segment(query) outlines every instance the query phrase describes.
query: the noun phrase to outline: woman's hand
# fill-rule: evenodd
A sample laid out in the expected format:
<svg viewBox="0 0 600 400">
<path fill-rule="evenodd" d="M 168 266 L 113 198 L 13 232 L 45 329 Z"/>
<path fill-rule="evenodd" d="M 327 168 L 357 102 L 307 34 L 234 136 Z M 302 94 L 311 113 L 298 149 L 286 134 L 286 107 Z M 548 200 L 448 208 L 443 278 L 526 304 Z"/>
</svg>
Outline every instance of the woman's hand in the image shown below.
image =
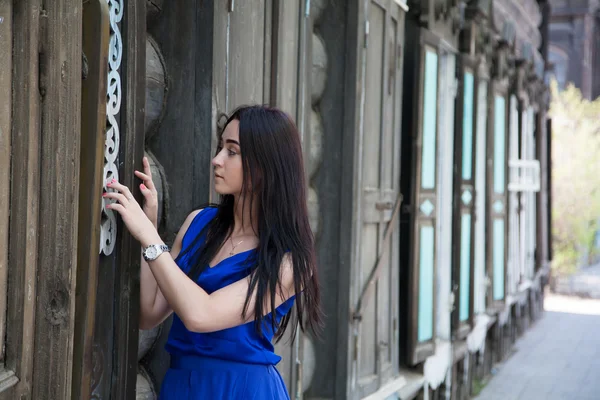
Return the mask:
<svg viewBox="0 0 600 400">
<path fill-rule="evenodd" d="M 106 208 L 114 210 L 120 214 L 123 221 L 134 238 L 136 238 L 141 244 L 144 247 L 154 244 L 160 244 L 162 241 L 153 223 L 148 217 L 134 198 L 130 191 L 126 186 L 122 185 L 113 179 L 106 187 L 116 190 L 116 192 L 107 192 L 103 194 L 103 198 L 113 199 L 118 202 L 108 204 Z"/>
<path fill-rule="evenodd" d="M 158 198 L 157 191 L 153 182 L 151 169 L 147 157 L 143 157 L 143 166 L 144 172 L 135 171 L 134 174 L 144 182 L 140 185 L 140 189 L 144 197 L 143 211 L 153 224 L 156 229 L 158 229 Z"/>
</svg>

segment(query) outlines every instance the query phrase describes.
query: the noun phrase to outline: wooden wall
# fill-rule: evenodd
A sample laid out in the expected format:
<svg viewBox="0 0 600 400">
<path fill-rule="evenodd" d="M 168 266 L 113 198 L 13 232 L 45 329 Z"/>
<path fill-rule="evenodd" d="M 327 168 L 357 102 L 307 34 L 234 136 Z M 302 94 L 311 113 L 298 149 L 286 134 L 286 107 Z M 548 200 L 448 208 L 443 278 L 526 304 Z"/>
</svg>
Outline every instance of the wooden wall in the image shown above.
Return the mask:
<svg viewBox="0 0 600 400">
<path fill-rule="evenodd" d="M 3 101 L 1 140 L 4 144 L 0 157 L 3 165 L 0 183 L 4 195 L 0 211 L 4 244 L 8 243 L 8 261 L 2 275 L 3 296 L 8 299 L 6 322 L 6 348 L 1 398 L 12 399 L 22 396 L 29 398 L 70 398 L 73 357 L 73 331 L 74 327 L 79 170 L 81 82 L 81 2 L 69 0 L 44 4 L 37 0 L 11 2 L 6 0 L 0 2 L 3 39 L 12 37 L 12 49 L 9 41 L 2 43 L 3 54 L 13 54 L 13 59 L 3 59 L 2 74 L 4 87 L 3 96 L 11 92 L 7 79 L 12 74 L 12 101 Z M 6 223 L 6 209 L 7 197 L 10 209 L 10 220 Z M 19 382 L 5 378 L 12 373 Z"/>
</svg>

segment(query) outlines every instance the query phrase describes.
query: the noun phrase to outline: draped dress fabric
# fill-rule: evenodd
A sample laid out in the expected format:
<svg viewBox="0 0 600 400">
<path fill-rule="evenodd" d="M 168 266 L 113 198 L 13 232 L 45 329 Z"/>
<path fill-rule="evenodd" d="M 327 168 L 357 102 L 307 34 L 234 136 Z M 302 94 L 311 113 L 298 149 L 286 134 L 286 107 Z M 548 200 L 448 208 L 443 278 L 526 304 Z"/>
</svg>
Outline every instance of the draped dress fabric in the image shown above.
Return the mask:
<svg viewBox="0 0 600 400">
<path fill-rule="evenodd" d="M 253 321 L 239 326 L 209 333 L 197 333 L 187 330 L 179 317 L 174 313 L 172 326 L 165 347 L 171 356 L 171 363 L 163 381 L 159 400 L 181 399 L 224 400 L 233 399 L 256 400 L 289 399 L 285 384 L 275 366 L 281 359 L 275 352 L 272 343 L 273 334 L 269 317 L 263 327 L 261 335 L 257 332 Z M 213 267 L 204 270 L 197 280 L 198 285 L 209 294 L 241 279 L 248 276 L 252 269 L 252 259 L 254 249 L 233 255 L 225 259 Z M 194 219 L 183 238 L 182 249 L 186 249 L 196 238 L 217 213 L 217 208 L 208 208 L 201 211 Z M 276 309 L 276 318 L 278 322 L 290 311 L 294 301 L 293 296 Z M 191 267 L 190 256 L 191 252 L 186 252 L 175 261 L 186 274 Z M 205 237 L 201 237 L 198 242 L 200 246 L 204 244 Z"/>
</svg>

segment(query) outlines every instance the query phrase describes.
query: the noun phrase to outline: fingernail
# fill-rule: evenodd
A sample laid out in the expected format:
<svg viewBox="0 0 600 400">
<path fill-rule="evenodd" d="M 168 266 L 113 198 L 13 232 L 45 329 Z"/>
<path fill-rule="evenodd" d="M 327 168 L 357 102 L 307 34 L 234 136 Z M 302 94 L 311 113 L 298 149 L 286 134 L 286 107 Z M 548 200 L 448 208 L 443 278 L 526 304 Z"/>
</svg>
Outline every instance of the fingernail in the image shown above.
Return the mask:
<svg viewBox="0 0 600 400">
<path fill-rule="evenodd" d="M 103 197 L 107 196 L 107 193 L 103 193 L 102 195 Z"/>
<path fill-rule="evenodd" d="M 143 184 L 141 184 L 140 187 L 142 190 L 146 190 L 146 186 Z"/>
<path fill-rule="evenodd" d="M 118 182 L 117 181 L 117 180 L 113 178 L 111 182 L 112 183 Z"/>
</svg>

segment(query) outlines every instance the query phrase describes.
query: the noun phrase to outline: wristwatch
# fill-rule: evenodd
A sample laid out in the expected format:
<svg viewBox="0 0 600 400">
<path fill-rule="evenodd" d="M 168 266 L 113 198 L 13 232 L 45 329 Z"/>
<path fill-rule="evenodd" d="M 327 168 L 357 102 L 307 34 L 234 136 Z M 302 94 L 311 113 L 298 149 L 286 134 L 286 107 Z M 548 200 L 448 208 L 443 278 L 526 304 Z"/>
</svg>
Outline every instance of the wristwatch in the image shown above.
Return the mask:
<svg viewBox="0 0 600 400">
<path fill-rule="evenodd" d="M 143 249 L 142 255 L 143 255 L 145 261 L 152 261 L 157 259 L 162 253 L 167 252 L 169 251 L 169 247 L 167 245 L 163 244 L 157 245 L 159 244 L 153 244 Z"/>
</svg>

